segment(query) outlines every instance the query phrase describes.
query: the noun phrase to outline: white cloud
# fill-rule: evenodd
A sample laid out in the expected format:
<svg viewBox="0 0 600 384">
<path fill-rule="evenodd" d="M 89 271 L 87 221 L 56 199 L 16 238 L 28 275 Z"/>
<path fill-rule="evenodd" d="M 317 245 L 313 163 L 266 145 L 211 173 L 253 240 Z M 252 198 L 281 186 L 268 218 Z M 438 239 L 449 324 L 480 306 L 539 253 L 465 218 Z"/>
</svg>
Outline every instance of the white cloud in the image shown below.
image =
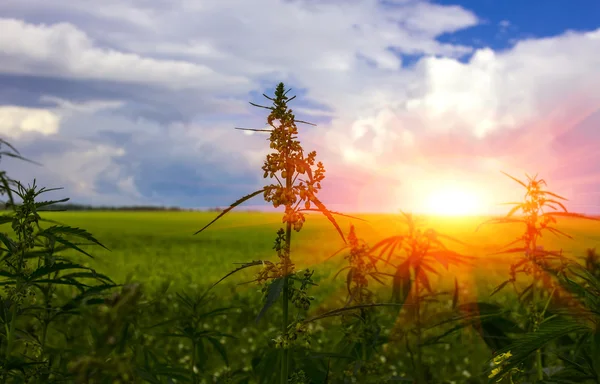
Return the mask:
<svg viewBox="0 0 600 384">
<path fill-rule="evenodd" d="M 247 78 L 221 75 L 205 65 L 175 60 L 159 60 L 141 56 L 137 54 L 96 47 L 87 34 L 69 23 L 60 23 L 52 25 L 36 25 L 26 23 L 20 20 L 0 18 L 0 28 L 3 32 L 0 36 L 0 54 L 3 59 L 0 63 L 0 71 L 9 73 L 69 77 L 98 80 L 107 80 L 155 85 L 160 85 L 167 88 L 185 88 L 202 87 L 208 90 L 214 90 L 219 87 L 235 85 L 248 86 Z"/>
<path fill-rule="evenodd" d="M 40 133 L 43 135 L 49 135 L 56 134 L 59 129 L 61 119 L 59 115 L 47 109 L 35 108 L 30 108 L 14 106 L 0 106 L 0 134 L 13 138 L 18 138 L 28 133 Z"/>
<path fill-rule="evenodd" d="M 192 1 L 188 0 L 138 2 L 109 0 L 105 3 L 32 0 L 26 3 L 9 0 L 0 5 L 3 14 L 12 9 L 25 13 L 61 15 L 61 19 L 41 24 L 1 18 L 0 51 L 3 55 L 0 71 L 155 85 L 176 90 L 190 87 L 200 95 L 228 95 L 232 104 L 247 98 L 248 91 L 263 91 L 256 85 L 283 80 L 306 92 L 301 98 L 329 107 L 327 112 L 302 105 L 294 109 L 300 119 L 321 116 L 332 117 L 331 125 L 301 131 L 308 148 L 315 146 L 328 168 L 351 173 L 360 170 L 381 176 L 417 178 L 425 171 L 430 179 L 442 175 L 450 166 L 467 166 L 471 175 L 490 185 L 498 168 L 505 167 L 546 167 L 551 170 L 554 149 L 545 145 L 557 137 L 555 128 L 530 128 L 537 122 L 552 115 L 554 123 L 567 122 L 573 115 L 600 108 L 600 30 L 586 33 L 571 32 L 551 38 L 522 40 L 510 49 L 499 52 L 487 48 L 476 51 L 466 64 L 456 59 L 473 50 L 467 46 L 443 44 L 435 39 L 441 34 L 467 28 L 480 22 L 476 16 L 461 7 L 448 7 L 421 1 L 386 1 L 397 5 L 382 7 L 374 0 L 319 1 L 233 0 Z M 248 126 L 238 116 L 227 121 L 224 116 L 213 126 L 198 115 L 196 123 L 164 126 L 142 120 L 127 123 L 109 113 L 126 107 L 127 100 L 106 100 L 79 106 L 49 97 L 45 101 L 55 101 L 58 116 L 66 110 L 83 124 L 62 129 L 59 134 L 86 140 L 102 130 L 139 135 L 129 145 L 162 142 L 170 160 L 196 158 L 199 165 L 221 160 L 226 171 L 259 165 L 266 149 L 263 135 L 248 136 L 231 129 L 235 126 Z M 116 172 L 112 182 L 135 197 L 136 174 Z M 400 54 L 425 55 L 413 68 L 403 68 Z M 91 188 L 101 170 L 75 168 L 70 171 L 90 175 L 85 188 Z M 515 149 L 497 144 L 514 134 L 519 154 L 511 156 Z M 182 108 L 198 103 L 197 98 L 177 98 Z M 243 164 L 234 164 L 226 160 L 228 153 L 238 153 Z M 410 197 L 406 187 L 399 187 L 398 195 Z M 242 114 L 245 109 L 236 103 L 232 113 Z M 501 22 L 500 28 L 510 27 L 507 21 Z M 133 147 L 122 148 L 130 155 Z M 562 118 L 555 111 L 564 111 Z"/>
</svg>

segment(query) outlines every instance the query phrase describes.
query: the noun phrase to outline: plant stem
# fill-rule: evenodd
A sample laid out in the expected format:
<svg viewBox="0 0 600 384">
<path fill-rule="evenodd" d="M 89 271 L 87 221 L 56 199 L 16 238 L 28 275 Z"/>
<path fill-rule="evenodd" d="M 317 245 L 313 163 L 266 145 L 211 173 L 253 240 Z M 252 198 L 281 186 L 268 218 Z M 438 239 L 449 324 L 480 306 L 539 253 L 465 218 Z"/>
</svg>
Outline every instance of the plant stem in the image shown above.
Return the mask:
<svg viewBox="0 0 600 384">
<path fill-rule="evenodd" d="M 541 314 L 542 320 L 544 315 L 547 309 L 554 294 L 556 290 L 556 285 L 551 292 L 551 293 L 548 298 Z"/>
<path fill-rule="evenodd" d="M 198 382 L 198 377 L 194 371 L 194 368 L 196 364 L 197 355 L 196 350 L 197 352 L 197 346 L 195 342 L 192 342 L 192 348 L 193 348 L 192 352 L 191 371 L 192 376 L 193 380 L 192 382 L 195 384 Z"/>
<path fill-rule="evenodd" d="M 417 268 L 415 275 L 415 293 L 416 315 L 417 319 L 416 324 L 417 348 L 417 362 L 416 366 L 417 374 L 417 382 L 420 384 L 426 384 L 426 381 L 424 373 L 421 345 L 422 341 L 421 318 L 421 311 L 420 286 L 419 281 L 417 277 L 420 272 L 420 268 Z"/>
<path fill-rule="evenodd" d="M 289 301 L 289 282 L 288 273 L 291 250 L 291 233 L 292 225 L 291 221 L 286 221 L 285 246 L 284 269 L 283 298 L 283 310 L 282 333 L 287 335 L 287 331 L 289 319 L 288 307 Z M 288 345 L 284 345 L 282 353 L 280 384 L 284 384 L 288 382 L 290 354 Z M 286 189 L 289 193 L 292 189 L 292 172 L 288 169 L 286 180 Z M 286 207 L 286 212 L 287 210 L 291 207 Z"/>
<path fill-rule="evenodd" d="M 367 341 L 366 341 L 363 336 L 362 345 L 362 359 L 365 364 L 367 360 Z M 366 311 L 363 309 L 360 310 L 361 314 L 361 317 L 363 322 L 363 326 L 366 324 L 367 320 L 366 316 Z"/>
<path fill-rule="evenodd" d="M 538 308 L 538 303 L 541 297 L 541 293 L 537 288 L 538 277 L 537 268 L 534 262 L 533 281 L 532 290 L 533 310 L 533 314 L 535 317 L 534 321 L 537 322 Z M 534 382 L 541 381 L 544 379 L 543 373 L 542 362 L 542 353 L 541 349 L 537 349 L 535 353 L 535 360 L 536 370 L 537 376 Z M 536 243 L 534 238 L 533 245 L 530 252 L 533 253 L 536 248 Z M 538 324 L 536 323 L 534 325 L 534 331 L 537 331 Z"/>
<path fill-rule="evenodd" d="M 541 381 L 542 380 L 544 379 L 542 365 L 542 356 L 541 349 L 537 349 L 539 350 L 536 350 L 536 357 L 537 375 L 537 379 Z M 555 292 L 556 288 L 557 287 L 554 287 L 540 315 L 540 319 L 544 320 L 543 319 L 543 317 Z"/>
<path fill-rule="evenodd" d="M 7 336 L 7 341 L 5 355 L 5 359 L 8 361 L 12 352 L 14 341 L 14 337 L 16 325 L 17 311 L 18 304 L 16 299 L 20 290 L 22 289 L 18 280 L 17 282 L 14 295 L 15 299 L 12 303 L 11 313 L 11 317 L 8 335 Z M 20 277 L 22 270 L 22 265 L 25 258 L 25 253 L 26 249 L 23 241 L 19 235 L 20 244 L 20 248 L 19 256 L 16 262 L 16 275 Z"/>
<path fill-rule="evenodd" d="M 284 259 L 284 273 L 283 296 L 283 312 L 282 333 L 286 335 L 289 321 L 288 305 L 289 303 L 289 288 L 288 267 L 291 239 L 291 223 L 287 221 L 286 232 L 286 256 Z M 288 346 L 284 346 L 282 353 L 281 372 L 280 383 L 283 384 L 287 383 L 289 367 L 289 359 L 290 359 Z"/>
</svg>

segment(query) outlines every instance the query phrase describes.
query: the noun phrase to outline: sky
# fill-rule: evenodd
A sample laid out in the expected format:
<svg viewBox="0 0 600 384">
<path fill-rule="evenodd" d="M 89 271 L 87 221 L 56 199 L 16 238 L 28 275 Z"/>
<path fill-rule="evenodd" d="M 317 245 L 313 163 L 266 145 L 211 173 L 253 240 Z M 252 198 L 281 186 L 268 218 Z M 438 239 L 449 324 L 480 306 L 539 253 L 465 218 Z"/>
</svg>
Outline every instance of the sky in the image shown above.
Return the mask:
<svg viewBox="0 0 600 384">
<path fill-rule="evenodd" d="M 467 0 L 461 1 L 387 0 L 77 0 L 4 0 L 0 1 L 0 136 L 42 167 L 3 157 L 0 167 L 15 179 L 49 187 L 65 187 L 54 197 L 70 197 L 72 202 L 96 205 L 154 205 L 190 208 L 223 207 L 267 184 L 260 168 L 270 150 L 264 134 L 237 131 L 234 127 L 264 128 L 267 112 L 247 103 L 268 103 L 261 93 L 271 94 L 281 80 L 297 97 L 290 105 L 298 119 L 318 124 L 298 127 L 305 150 L 316 150 L 327 171 L 320 197 L 332 209 L 350 212 L 505 213 L 501 202 L 522 199 L 523 189 L 500 171 L 522 178 L 537 174 L 547 182 L 549 190 L 569 198 L 569 211 L 600 214 L 600 2 L 596 0 Z M 258 198 L 246 204 L 247 209 L 262 207 Z"/>
</svg>

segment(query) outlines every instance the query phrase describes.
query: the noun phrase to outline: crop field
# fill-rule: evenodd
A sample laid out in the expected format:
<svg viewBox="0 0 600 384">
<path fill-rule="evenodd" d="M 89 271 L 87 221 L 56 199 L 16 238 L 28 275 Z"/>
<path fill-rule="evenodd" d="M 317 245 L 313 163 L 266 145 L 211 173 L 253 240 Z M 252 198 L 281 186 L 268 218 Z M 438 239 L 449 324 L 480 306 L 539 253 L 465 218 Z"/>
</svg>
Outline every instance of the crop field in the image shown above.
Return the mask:
<svg viewBox="0 0 600 384">
<path fill-rule="evenodd" d="M 108 273 L 116 282 L 124 282 L 128 276 L 133 280 L 143 282 L 150 287 L 169 281 L 174 289 L 198 288 L 217 281 L 231 270 L 235 263 L 276 258 L 273 248 L 274 234 L 281 225 L 281 214 L 233 212 L 225 216 L 204 233 L 192 234 L 215 217 L 216 213 L 202 212 L 93 212 L 48 212 L 42 216 L 74 227 L 86 228 L 111 251 L 96 247 L 89 250 L 95 259 L 87 259 L 83 256 L 77 256 L 100 272 Z M 482 293 L 490 286 L 501 282 L 512 259 L 510 255 L 491 255 L 496 251 L 513 240 L 522 232 L 522 225 L 513 224 L 477 226 L 489 218 L 483 217 L 422 217 L 423 225 L 460 240 L 468 245 L 453 244 L 453 249 L 476 258 L 472 266 L 451 269 L 446 278 L 458 274 L 473 282 Z M 315 215 L 310 217 L 303 231 L 295 235 L 297 240 L 291 248 L 298 268 L 316 267 L 319 279 L 330 280 L 343 262 L 343 255 L 328 259 L 344 244 L 325 217 Z M 586 249 L 600 246 L 600 233 L 597 222 L 562 219 L 559 225 L 562 231 L 572 236 L 573 240 L 548 234 L 543 238 L 546 248 L 562 249 L 565 255 L 576 258 L 584 256 Z M 346 233 L 350 224 L 354 224 L 360 237 L 371 244 L 404 229 L 395 214 L 356 214 L 362 221 L 344 218 L 337 220 Z M 238 277 L 232 280 L 244 281 Z"/>
<path fill-rule="evenodd" d="M 85 228 L 111 251 L 96 247 L 85 248 L 93 255 L 93 259 L 70 251 L 73 258 L 112 278 L 115 283 L 140 282 L 150 298 L 160 296 L 163 307 L 153 315 L 144 314 L 146 324 L 160 323 L 170 311 L 177 311 L 177 304 L 172 303 L 177 293 L 201 293 L 234 268 L 236 263 L 254 260 L 275 260 L 274 234 L 281 225 L 281 215 L 276 213 L 230 213 L 208 230 L 193 236 L 196 231 L 214 218 L 216 213 L 193 212 L 45 212 L 43 217 L 69 226 Z M 492 254 L 522 233 L 522 226 L 511 224 L 478 226 L 489 217 L 418 217 L 424 228 L 431 227 L 465 244 L 453 244 L 453 250 L 474 257 L 470 264 L 442 270 L 430 281 L 435 290 L 452 291 L 455 277 L 461 286 L 458 302 L 497 302 L 508 308 L 516 308 L 518 304 L 515 294 L 506 290 L 490 298 L 491 291 L 506 278 L 513 256 Z M 277 309 L 272 309 L 273 314 L 259 323 L 253 322 L 261 308 L 260 289 L 256 283 L 239 284 L 253 279 L 256 271 L 245 270 L 229 278 L 213 289 L 219 299 L 206 303 L 207 308 L 230 306 L 238 308 L 237 312 L 224 316 L 216 324 L 221 332 L 239 334 L 236 341 L 222 340 L 227 350 L 230 369 L 215 355 L 206 358 L 206 368 L 215 380 L 236 369 L 246 372 L 253 370 L 253 354 L 267 347 L 268 335 L 272 333 L 278 320 Z M 344 305 L 347 293 L 344 273 L 334 279 L 338 270 L 345 265 L 344 252 L 331 257 L 344 244 L 325 217 L 314 215 L 297 236 L 292 251 L 297 269 L 311 268 L 315 270 L 316 298 L 310 312 L 317 313 Z M 481 366 L 490 358 L 490 351 L 474 332 L 463 332 L 461 336 L 443 347 L 435 346 L 424 357 L 427 362 L 443 365 L 438 368 L 447 383 L 486 382 Z M 586 249 L 599 246 L 600 233 L 595 222 L 564 218 L 558 228 L 573 236 L 573 240 L 547 235 L 543 239 L 544 247 L 562 250 L 565 256 L 577 259 L 585 255 Z M 337 221 L 346 233 L 352 223 L 359 237 L 371 244 L 405 230 L 395 214 L 357 215 L 365 221 L 343 218 Z M 322 326 L 312 329 L 317 336 L 317 344 L 327 350 L 333 341 L 344 337 L 336 332 L 325 332 Z M 389 365 L 391 373 L 403 376 L 402 370 L 408 363 L 405 357 Z M 382 302 L 389 302 L 390 286 L 373 286 Z M 177 343 L 165 348 L 179 349 L 185 366 L 187 346 Z M 447 353 L 448 345 L 462 345 L 460 353 Z M 394 343 L 384 346 L 388 360 Z M 396 311 L 387 317 L 391 326 L 395 321 Z M 433 313 L 445 313 L 442 307 L 438 312 L 434 307 Z"/>
</svg>

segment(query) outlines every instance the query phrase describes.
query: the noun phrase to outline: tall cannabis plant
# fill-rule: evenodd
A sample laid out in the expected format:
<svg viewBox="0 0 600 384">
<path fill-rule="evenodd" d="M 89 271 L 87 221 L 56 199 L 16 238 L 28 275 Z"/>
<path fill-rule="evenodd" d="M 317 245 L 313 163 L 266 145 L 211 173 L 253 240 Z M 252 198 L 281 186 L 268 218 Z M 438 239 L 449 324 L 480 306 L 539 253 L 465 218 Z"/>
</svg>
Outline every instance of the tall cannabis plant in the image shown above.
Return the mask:
<svg viewBox="0 0 600 384">
<path fill-rule="evenodd" d="M 345 242 L 343 234 L 333 215 L 317 197 L 321 184 L 325 177 L 325 169 L 322 163 L 316 161 L 316 151 L 306 153 L 297 137 L 298 133 L 297 123 L 307 123 L 296 119 L 287 104 L 296 97 L 288 97 L 283 83 L 279 83 L 275 91 L 274 97 L 264 96 L 273 103 L 271 107 L 250 103 L 254 106 L 270 110 L 266 121 L 270 129 L 250 129 L 251 131 L 266 132 L 270 134 L 269 140 L 272 153 L 268 154 L 262 168 L 264 178 L 276 181 L 236 201 L 223 211 L 212 221 L 197 232 L 201 232 L 228 212 L 253 197 L 262 194 L 264 201 L 271 203 L 274 208 L 284 207 L 282 221 L 286 226 L 278 231 L 274 247 L 279 259 L 275 264 L 265 259 L 246 263 L 226 276 L 245 268 L 262 264 L 263 268 L 259 273 L 255 281 L 262 282 L 270 281 L 266 294 L 266 303 L 258 318 L 281 297 L 283 317 L 280 336 L 276 340 L 276 346 L 281 348 L 280 383 L 287 383 L 289 375 L 291 341 L 296 339 L 295 333 L 302 330 L 298 322 L 290 323 L 290 300 L 302 311 L 308 310 L 305 292 L 290 288 L 290 280 L 295 278 L 295 266 L 290 256 L 292 229 L 300 232 L 305 221 L 304 211 L 314 211 L 321 212 L 329 219 Z M 291 324 L 295 326 L 295 331 L 290 329 Z"/>
</svg>

